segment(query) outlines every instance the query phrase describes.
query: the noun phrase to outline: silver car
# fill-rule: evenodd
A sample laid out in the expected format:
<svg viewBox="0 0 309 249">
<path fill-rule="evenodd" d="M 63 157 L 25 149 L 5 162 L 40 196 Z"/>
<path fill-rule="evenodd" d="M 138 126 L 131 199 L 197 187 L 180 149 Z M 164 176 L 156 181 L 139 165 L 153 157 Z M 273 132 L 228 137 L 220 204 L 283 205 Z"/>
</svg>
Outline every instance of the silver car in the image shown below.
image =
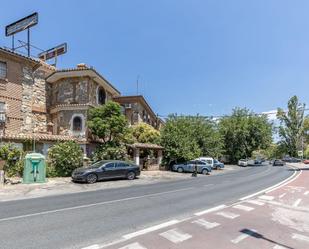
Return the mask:
<svg viewBox="0 0 309 249">
<path fill-rule="evenodd" d="M 186 172 L 190 172 L 193 173 L 195 169 L 195 166 L 197 166 L 197 173 L 200 173 L 205 175 L 210 173 L 211 171 L 211 165 L 208 165 L 206 162 L 198 160 L 193 160 L 180 164 L 176 164 L 172 166 L 173 171 L 176 171 L 180 173 Z"/>
</svg>

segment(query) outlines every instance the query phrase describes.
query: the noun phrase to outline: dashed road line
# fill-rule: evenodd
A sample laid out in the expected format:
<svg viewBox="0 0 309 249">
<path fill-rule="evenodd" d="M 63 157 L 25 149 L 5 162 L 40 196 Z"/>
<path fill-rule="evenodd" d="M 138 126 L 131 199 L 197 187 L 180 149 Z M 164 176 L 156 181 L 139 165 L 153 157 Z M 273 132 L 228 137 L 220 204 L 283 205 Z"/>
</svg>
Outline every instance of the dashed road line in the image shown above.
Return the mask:
<svg viewBox="0 0 309 249">
<path fill-rule="evenodd" d="M 225 205 L 221 205 L 208 209 L 195 213 L 193 214 L 196 216 L 200 216 L 211 212 L 220 210 L 228 206 Z"/>
<path fill-rule="evenodd" d="M 279 196 L 280 199 L 284 197 L 286 194 L 287 193 L 284 193 Z"/>
<path fill-rule="evenodd" d="M 276 245 L 272 248 L 275 249 L 286 249 L 288 248 L 280 245 Z"/>
<path fill-rule="evenodd" d="M 309 191 L 307 191 L 303 194 L 306 195 L 308 195 L 309 193 Z"/>
<path fill-rule="evenodd" d="M 248 200 L 245 202 L 252 204 L 258 205 L 261 206 L 265 205 L 265 203 L 257 200 Z"/>
<path fill-rule="evenodd" d="M 234 219 L 240 216 L 240 215 L 230 212 L 219 212 L 215 214 L 218 215 L 225 217 L 225 218 Z"/>
<path fill-rule="evenodd" d="M 250 236 L 254 235 L 256 232 L 255 230 L 250 230 L 248 229 L 246 233 L 247 234 L 242 234 L 238 236 L 238 237 L 230 241 L 233 242 L 231 243 L 237 244 L 243 240 L 249 237 Z"/>
<path fill-rule="evenodd" d="M 100 246 L 96 244 L 86 247 L 81 248 L 83 249 L 100 249 Z"/>
<path fill-rule="evenodd" d="M 207 229 L 211 229 L 216 227 L 220 225 L 219 223 L 214 222 L 210 222 L 204 219 L 200 219 L 193 221 L 190 223 L 198 224 L 198 225 L 203 227 Z"/>
<path fill-rule="evenodd" d="M 304 241 L 309 243 L 309 237 L 301 234 L 297 234 L 293 233 L 292 238 L 298 240 Z"/>
<path fill-rule="evenodd" d="M 130 244 L 120 248 L 118 249 L 147 249 L 147 248 L 141 245 L 137 242 Z"/>
<path fill-rule="evenodd" d="M 147 233 L 155 231 L 169 226 L 174 225 L 182 221 L 176 220 L 173 220 L 163 223 L 141 230 L 131 233 L 121 236 L 125 239 L 129 239 L 142 235 L 147 234 Z"/>
<path fill-rule="evenodd" d="M 248 212 L 254 210 L 254 208 L 252 207 L 247 206 L 239 204 L 238 205 L 234 205 L 233 208 L 246 211 Z"/>
<path fill-rule="evenodd" d="M 159 234 L 159 235 L 172 242 L 177 244 L 189 239 L 192 238 L 192 235 L 185 233 L 180 230 L 176 228 L 175 228 Z"/>
<path fill-rule="evenodd" d="M 293 203 L 293 207 L 298 207 L 298 206 L 302 200 L 303 199 L 298 199 Z"/>
<path fill-rule="evenodd" d="M 258 198 L 263 200 L 267 200 L 270 201 L 274 199 L 274 196 L 264 195 L 260 196 Z"/>
</svg>

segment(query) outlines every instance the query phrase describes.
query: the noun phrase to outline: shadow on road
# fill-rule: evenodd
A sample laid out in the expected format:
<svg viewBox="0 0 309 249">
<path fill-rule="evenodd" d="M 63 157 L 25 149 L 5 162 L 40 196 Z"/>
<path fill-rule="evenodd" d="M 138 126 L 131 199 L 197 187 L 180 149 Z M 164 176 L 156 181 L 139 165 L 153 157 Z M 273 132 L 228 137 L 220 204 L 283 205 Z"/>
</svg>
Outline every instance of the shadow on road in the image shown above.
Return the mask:
<svg viewBox="0 0 309 249">
<path fill-rule="evenodd" d="M 265 237 L 261 234 L 255 231 L 248 229 L 246 229 L 246 228 L 239 231 L 250 236 L 258 239 L 262 239 L 274 244 L 277 245 L 281 246 L 288 249 L 296 249 L 292 247 L 290 247 L 288 246 L 275 241 L 267 238 Z"/>
</svg>

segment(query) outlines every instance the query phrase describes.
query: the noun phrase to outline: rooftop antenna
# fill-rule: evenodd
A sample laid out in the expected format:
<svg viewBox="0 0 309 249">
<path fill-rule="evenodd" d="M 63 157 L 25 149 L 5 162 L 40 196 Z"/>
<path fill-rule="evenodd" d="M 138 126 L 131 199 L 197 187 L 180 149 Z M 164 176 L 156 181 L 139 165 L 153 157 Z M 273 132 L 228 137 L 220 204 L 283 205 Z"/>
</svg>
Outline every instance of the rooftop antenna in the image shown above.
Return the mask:
<svg viewBox="0 0 309 249">
<path fill-rule="evenodd" d="M 139 93 L 139 80 L 140 76 L 138 75 L 137 74 L 136 86 L 137 96 Z"/>
</svg>

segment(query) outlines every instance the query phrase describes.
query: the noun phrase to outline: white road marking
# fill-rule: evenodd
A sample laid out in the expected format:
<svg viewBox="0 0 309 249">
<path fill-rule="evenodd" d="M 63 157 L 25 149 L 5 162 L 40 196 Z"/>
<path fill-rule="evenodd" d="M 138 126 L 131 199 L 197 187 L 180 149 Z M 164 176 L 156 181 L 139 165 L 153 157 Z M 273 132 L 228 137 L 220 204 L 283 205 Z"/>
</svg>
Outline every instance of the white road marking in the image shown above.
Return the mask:
<svg viewBox="0 0 309 249">
<path fill-rule="evenodd" d="M 233 207 L 233 208 L 246 211 L 251 211 L 255 209 L 252 207 L 247 206 L 239 204 L 234 206 Z"/>
<path fill-rule="evenodd" d="M 82 248 L 83 249 L 100 249 L 100 246 L 96 244 L 86 247 Z"/>
<path fill-rule="evenodd" d="M 170 221 L 153 226 L 148 228 L 131 233 L 121 236 L 125 239 L 130 239 L 138 236 L 143 235 L 147 233 L 155 231 L 172 225 L 176 224 L 180 222 L 179 220 L 172 220 Z"/>
<path fill-rule="evenodd" d="M 142 246 L 137 242 L 130 244 L 120 248 L 118 249 L 148 249 Z"/>
<path fill-rule="evenodd" d="M 242 234 L 240 235 L 236 238 L 230 241 L 235 244 L 236 244 L 247 238 L 252 235 L 256 233 L 256 231 L 254 230 L 249 230 L 248 229 L 247 234 Z"/>
<path fill-rule="evenodd" d="M 160 237 L 161 236 L 174 243 L 179 243 L 189 239 L 192 238 L 192 235 L 185 233 L 180 230 L 176 228 L 175 228 L 162 233 L 160 233 Z"/>
<path fill-rule="evenodd" d="M 219 223 L 213 222 L 209 222 L 204 219 L 199 219 L 197 220 L 196 220 L 190 223 L 192 223 L 197 224 L 207 229 L 211 229 L 216 227 L 220 225 Z"/>
<path fill-rule="evenodd" d="M 249 200 L 245 201 L 248 202 L 248 203 L 257 205 L 261 206 L 265 205 L 265 203 L 257 200 Z"/>
<path fill-rule="evenodd" d="M 264 195 L 260 196 L 257 198 L 264 200 L 269 200 L 270 201 L 274 199 L 274 196 Z"/>
<path fill-rule="evenodd" d="M 222 216 L 226 218 L 233 219 L 239 217 L 240 215 L 230 212 L 219 212 L 215 214 L 218 215 Z"/>
<path fill-rule="evenodd" d="M 279 198 L 283 198 L 286 194 L 287 193 L 284 193 L 280 195 Z"/>
<path fill-rule="evenodd" d="M 209 209 L 207 209 L 203 211 L 198 212 L 193 215 L 197 216 L 200 216 L 211 212 L 220 210 L 226 207 L 226 205 L 220 205 Z"/>
<path fill-rule="evenodd" d="M 133 200 L 140 199 L 147 197 L 152 197 L 167 194 L 185 191 L 188 190 L 193 189 L 193 187 L 188 187 L 190 188 L 185 188 L 169 191 L 161 192 L 150 194 L 139 196 L 131 197 L 120 199 L 95 203 L 77 206 L 59 209 L 52 210 L 35 213 L 17 216 L 16 216 L 5 218 L 0 219 L 0 222 L 14 220 L 24 218 L 38 216 L 60 212 L 86 208 L 98 206 L 103 205 L 116 203 L 120 202 Z"/>
<path fill-rule="evenodd" d="M 280 245 L 276 245 L 272 248 L 275 249 L 286 249 L 288 248 Z"/>
<path fill-rule="evenodd" d="M 204 185 L 204 187 L 209 187 L 215 185 L 213 184 L 208 184 Z"/>
<path fill-rule="evenodd" d="M 309 237 L 304 235 L 298 234 L 293 233 L 292 238 L 298 240 L 304 241 L 309 243 Z"/>
<path fill-rule="evenodd" d="M 309 191 L 307 191 L 303 194 L 306 195 L 308 195 L 309 193 Z"/>
<path fill-rule="evenodd" d="M 279 183 L 267 188 L 257 192 L 241 198 L 238 200 L 243 201 L 249 199 L 257 195 L 264 193 L 268 193 L 273 191 L 281 187 L 286 185 L 291 182 L 297 179 L 302 173 L 302 171 L 294 171 L 294 172 L 291 176 L 284 180 L 280 182 Z M 296 177 L 295 175 L 299 172 L 299 173 Z"/>
<path fill-rule="evenodd" d="M 293 203 L 293 207 L 298 207 L 298 206 L 302 200 L 303 199 L 298 199 Z"/>
</svg>

